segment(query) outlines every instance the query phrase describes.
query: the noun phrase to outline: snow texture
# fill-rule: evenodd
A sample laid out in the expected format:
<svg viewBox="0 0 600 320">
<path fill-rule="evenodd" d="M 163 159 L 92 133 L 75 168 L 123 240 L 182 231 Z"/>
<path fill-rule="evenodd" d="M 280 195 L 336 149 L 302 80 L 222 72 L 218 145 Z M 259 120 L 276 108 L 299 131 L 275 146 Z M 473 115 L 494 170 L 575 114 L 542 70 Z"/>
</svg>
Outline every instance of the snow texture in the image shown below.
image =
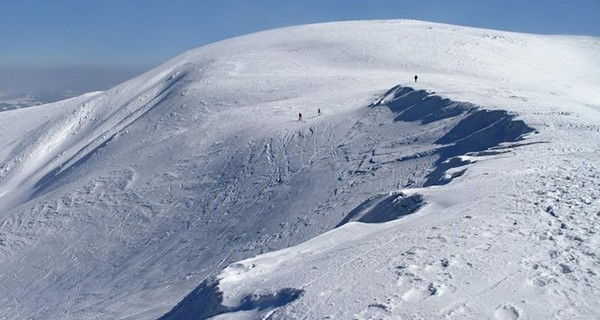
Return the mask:
<svg viewBox="0 0 600 320">
<path fill-rule="evenodd" d="M 591 37 L 532 35 L 405 20 L 327 23 L 279 29 L 227 40 L 193 50 L 114 88 L 46 105 L 0 112 L 0 319 L 405 319 L 598 319 L 597 299 L 600 293 L 600 173 L 600 39 Z"/>
</svg>

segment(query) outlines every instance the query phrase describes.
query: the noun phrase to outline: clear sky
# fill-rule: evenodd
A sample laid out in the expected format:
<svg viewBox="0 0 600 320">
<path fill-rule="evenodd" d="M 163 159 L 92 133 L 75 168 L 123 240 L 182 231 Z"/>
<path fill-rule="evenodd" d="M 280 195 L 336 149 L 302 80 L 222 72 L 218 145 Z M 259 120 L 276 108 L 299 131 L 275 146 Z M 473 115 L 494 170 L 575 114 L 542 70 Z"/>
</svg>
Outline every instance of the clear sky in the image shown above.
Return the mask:
<svg viewBox="0 0 600 320">
<path fill-rule="evenodd" d="M 33 75 L 37 69 L 60 78 L 61 68 L 79 68 L 77 72 L 84 74 L 87 67 L 121 68 L 136 73 L 157 65 L 187 50 L 230 37 L 278 27 L 328 21 L 365 19 L 414 19 L 512 31 L 551 34 L 574 34 L 600 36 L 600 0 L 362 0 L 0 0 L 0 78 L 11 79 L 16 69 L 25 68 Z M 130 74 L 122 72 L 116 81 L 121 81 Z"/>
<path fill-rule="evenodd" d="M 405 18 L 532 33 L 582 34 L 600 36 L 600 0 L 506 0 L 502 1 L 480 0 L 310 0 L 0 0 L 0 65 L 137 65 L 154 66 L 186 50 L 233 36 L 284 26 L 336 20 Z"/>
</svg>

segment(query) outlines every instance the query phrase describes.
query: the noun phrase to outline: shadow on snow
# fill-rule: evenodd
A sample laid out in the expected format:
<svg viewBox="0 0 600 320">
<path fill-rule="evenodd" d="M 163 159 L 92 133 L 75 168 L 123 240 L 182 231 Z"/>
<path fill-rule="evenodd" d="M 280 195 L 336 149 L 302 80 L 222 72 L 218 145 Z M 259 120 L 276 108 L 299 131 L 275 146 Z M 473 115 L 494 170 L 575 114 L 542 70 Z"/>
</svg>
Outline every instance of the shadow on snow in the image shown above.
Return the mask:
<svg viewBox="0 0 600 320">
<path fill-rule="evenodd" d="M 176 306 L 171 311 L 160 318 L 161 320 L 176 319 L 206 319 L 221 314 L 241 311 L 258 310 L 260 311 L 283 306 L 297 299 L 303 294 L 303 290 L 292 288 L 284 288 L 274 293 L 253 294 L 244 297 L 238 306 L 234 307 L 222 306 L 223 297 L 223 293 L 219 291 L 218 282 L 213 278 L 209 278 L 201 283 L 194 291 L 187 296 Z"/>
<path fill-rule="evenodd" d="M 433 168 L 427 175 L 422 187 L 446 184 L 466 172 L 466 167 L 448 173 L 450 169 L 462 167 L 471 162 L 458 156 L 464 155 L 479 156 L 503 153 L 515 145 L 502 146 L 503 143 L 510 143 L 522 140 L 524 134 L 535 131 L 520 120 L 515 120 L 515 115 L 502 110 L 486 110 L 465 102 L 457 102 L 434 95 L 422 90 L 416 90 L 406 87 L 396 86 L 385 93 L 380 100 L 370 105 L 371 108 L 388 107 L 395 115 L 394 121 L 410 122 L 419 121 L 423 125 L 452 118 L 454 124 L 437 140 L 432 154 L 437 157 Z M 303 290 L 291 288 L 284 288 L 274 293 L 256 294 L 245 296 L 237 307 L 227 307 L 222 305 L 223 298 L 215 278 L 204 281 L 161 319 L 185 319 L 189 318 L 202 319 L 225 313 L 247 310 L 262 310 L 280 307 L 296 300 L 303 294 Z M 425 204 L 423 196 L 417 193 L 409 195 L 401 192 L 374 195 L 349 212 L 337 225 L 336 228 L 352 221 L 367 223 L 381 223 L 397 219 L 416 212 Z M 396 161 L 412 161 L 417 155 L 397 158 Z"/>
<path fill-rule="evenodd" d="M 369 106 L 373 108 L 385 106 L 395 113 L 394 121 L 412 122 L 419 121 L 423 125 L 455 117 L 460 117 L 459 122 L 434 143 L 440 146 L 434 150 L 438 158 L 433 169 L 427 176 L 423 187 L 446 184 L 465 173 L 467 169 L 463 168 L 449 173 L 450 169 L 462 167 L 471 162 L 458 157 L 464 155 L 488 155 L 508 152 L 498 147 L 503 143 L 508 143 L 523 140 L 523 135 L 535 130 L 520 120 L 515 120 L 515 115 L 502 110 L 488 110 L 482 109 L 470 103 L 453 101 L 429 93 L 423 90 L 417 90 L 407 87 L 396 86 L 386 92 L 380 100 Z M 336 227 L 341 226 L 351 221 L 357 221 L 367 223 L 378 223 L 394 220 L 415 212 L 424 204 L 423 198 L 419 193 L 408 196 L 402 193 L 393 193 L 388 195 L 380 194 L 367 199 L 348 214 Z M 402 157 L 396 161 L 406 161 L 411 160 L 415 157 Z"/>
</svg>

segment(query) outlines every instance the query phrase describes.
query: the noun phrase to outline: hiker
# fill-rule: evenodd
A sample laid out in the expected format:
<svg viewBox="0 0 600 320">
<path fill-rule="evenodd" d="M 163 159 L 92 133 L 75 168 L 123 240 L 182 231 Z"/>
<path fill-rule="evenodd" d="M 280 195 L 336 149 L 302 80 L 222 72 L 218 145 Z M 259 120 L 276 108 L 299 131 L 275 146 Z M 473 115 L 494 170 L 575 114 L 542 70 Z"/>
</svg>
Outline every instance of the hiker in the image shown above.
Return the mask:
<svg viewBox="0 0 600 320">
<path fill-rule="evenodd" d="M 321 111 L 319 107 L 318 109 L 318 115 L 320 116 L 321 115 Z"/>
<path fill-rule="evenodd" d="M 298 116 L 298 121 L 302 121 L 303 119 L 302 120 L 302 115 L 300 112 Z"/>
<path fill-rule="evenodd" d="M 415 84 L 417 81 L 418 77 L 416 74 L 414 77 Z"/>
</svg>

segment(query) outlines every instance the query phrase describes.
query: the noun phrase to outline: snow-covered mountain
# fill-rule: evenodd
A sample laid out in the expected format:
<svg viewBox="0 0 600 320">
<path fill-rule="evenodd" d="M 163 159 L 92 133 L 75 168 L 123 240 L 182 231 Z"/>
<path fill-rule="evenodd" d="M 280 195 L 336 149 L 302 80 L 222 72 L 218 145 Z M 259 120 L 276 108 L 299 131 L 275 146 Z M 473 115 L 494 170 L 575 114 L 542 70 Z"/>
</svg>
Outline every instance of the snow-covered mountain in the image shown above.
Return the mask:
<svg viewBox="0 0 600 320">
<path fill-rule="evenodd" d="M 5 319 L 278 319 L 401 319 L 405 318 L 496 319 L 598 318 L 597 299 L 600 294 L 600 172 L 600 38 L 531 35 L 404 20 L 327 23 L 274 30 L 231 39 L 193 50 L 114 88 L 47 105 L 0 112 L 0 314 Z"/>
</svg>

